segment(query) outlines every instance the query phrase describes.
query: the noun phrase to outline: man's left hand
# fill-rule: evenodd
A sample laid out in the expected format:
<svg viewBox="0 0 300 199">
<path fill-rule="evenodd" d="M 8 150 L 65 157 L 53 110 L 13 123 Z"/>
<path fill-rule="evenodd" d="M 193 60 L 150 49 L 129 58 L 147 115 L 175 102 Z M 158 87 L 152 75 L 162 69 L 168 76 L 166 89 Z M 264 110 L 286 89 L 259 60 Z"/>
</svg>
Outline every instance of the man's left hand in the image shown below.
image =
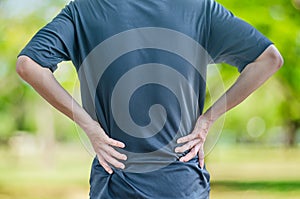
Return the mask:
<svg viewBox="0 0 300 199">
<path fill-rule="evenodd" d="M 190 150 L 189 153 L 179 159 L 183 162 L 188 162 L 198 154 L 200 167 L 203 168 L 204 166 L 204 156 L 205 158 L 204 149 L 204 145 L 209 129 L 213 123 L 213 121 L 208 119 L 203 115 L 201 115 L 198 119 L 194 128 L 191 134 L 188 135 L 177 140 L 178 145 L 179 144 L 184 144 L 181 146 L 176 148 L 175 151 L 177 153 L 183 153 L 186 151 Z"/>
</svg>

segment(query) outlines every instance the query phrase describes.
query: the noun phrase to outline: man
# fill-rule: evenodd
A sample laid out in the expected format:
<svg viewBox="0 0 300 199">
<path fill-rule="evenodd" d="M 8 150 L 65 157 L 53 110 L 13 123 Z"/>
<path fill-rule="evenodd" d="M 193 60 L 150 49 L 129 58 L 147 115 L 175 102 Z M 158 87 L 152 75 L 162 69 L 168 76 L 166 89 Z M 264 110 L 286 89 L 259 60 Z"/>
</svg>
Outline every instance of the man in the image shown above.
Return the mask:
<svg viewBox="0 0 300 199">
<path fill-rule="evenodd" d="M 210 127 L 222 114 L 239 104 L 260 86 L 282 66 L 283 60 L 277 49 L 269 40 L 248 24 L 237 18 L 214 0 L 142 0 L 76 0 L 65 7 L 57 17 L 37 33 L 19 55 L 17 63 L 17 73 L 54 107 L 76 122 L 87 134 L 97 155 L 93 162 L 90 183 L 90 199 L 111 198 L 195 199 L 209 197 L 209 175 L 205 168 L 203 145 Z M 241 74 L 232 87 L 210 108 L 202 114 L 205 94 L 206 65 L 213 62 L 217 63 L 224 62 L 236 66 Z M 80 79 L 83 108 L 61 87 L 52 74 L 55 70 L 58 63 L 70 59 L 76 68 Z"/>
</svg>

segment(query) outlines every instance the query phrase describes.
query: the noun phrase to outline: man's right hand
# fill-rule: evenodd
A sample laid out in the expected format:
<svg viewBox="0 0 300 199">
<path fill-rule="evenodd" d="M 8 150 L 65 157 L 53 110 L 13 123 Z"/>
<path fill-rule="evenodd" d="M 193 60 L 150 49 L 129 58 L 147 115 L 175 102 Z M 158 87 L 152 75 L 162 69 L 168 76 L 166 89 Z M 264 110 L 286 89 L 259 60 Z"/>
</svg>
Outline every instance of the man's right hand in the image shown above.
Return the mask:
<svg viewBox="0 0 300 199">
<path fill-rule="evenodd" d="M 20 56 L 17 61 L 16 69 L 21 78 L 27 82 L 46 100 L 54 107 L 61 112 L 77 123 L 87 134 L 91 142 L 96 153 L 100 163 L 107 172 L 111 174 L 113 171 L 110 165 L 115 166 L 113 167 L 124 169 L 125 165 L 118 160 L 125 160 L 128 158 L 126 156 L 116 151 L 113 147 L 124 148 L 125 144 L 121 142 L 109 138 L 101 127 L 99 123 L 93 120 L 90 116 L 74 99 L 57 81 L 51 71 L 47 68 L 41 66 L 30 58 L 26 56 Z"/>
<path fill-rule="evenodd" d="M 108 137 L 107 135 L 101 127 L 98 122 L 95 121 L 92 125 L 90 125 L 86 128 L 84 130 L 88 136 L 97 155 L 99 162 L 102 166 L 109 174 L 110 174 L 114 173 L 110 165 L 114 166 L 116 168 L 125 169 L 125 165 L 124 164 L 119 161 L 122 160 L 124 161 L 127 160 L 127 156 L 123 154 L 120 153 L 114 149 L 114 147 L 123 148 L 125 147 L 125 144 L 121 142 Z"/>
</svg>

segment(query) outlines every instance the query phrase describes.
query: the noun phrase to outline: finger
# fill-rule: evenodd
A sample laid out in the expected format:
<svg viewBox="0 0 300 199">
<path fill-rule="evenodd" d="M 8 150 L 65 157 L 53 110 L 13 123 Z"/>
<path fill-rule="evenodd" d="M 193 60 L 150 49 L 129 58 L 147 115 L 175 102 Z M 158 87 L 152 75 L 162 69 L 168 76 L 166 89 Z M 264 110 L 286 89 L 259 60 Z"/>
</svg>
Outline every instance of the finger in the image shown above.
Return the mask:
<svg viewBox="0 0 300 199">
<path fill-rule="evenodd" d="M 204 160 L 205 156 L 203 146 L 202 144 L 198 153 L 199 160 L 199 164 L 202 169 L 204 168 Z"/>
<path fill-rule="evenodd" d="M 198 137 L 196 133 L 192 133 L 188 135 L 177 140 L 177 143 L 180 144 L 188 142 L 193 140 L 197 138 Z"/>
<path fill-rule="evenodd" d="M 98 159 L 98 160 L 100 164 L 104 169 L 107 173 L 112 174 L 113 172 L 113 171 L 109 165 L 107 163 L 101 156 L 97 155 Z"/>
<path fill-rule="evenodd" d="M 110 155 L 118 159 L 123 160 L 125 160 L 123 161 L 127 160 L 127 156 L 124 154 L 122 154 L 115 150 L 114 148 L 110 147 L 110 148 L 107 152 L 108 154 L 112 154 Z"/>
<path fill-rule="evenodd" d="M 110 155 L 106 153 L 103 153 L 103 156 L 105 160 L 116 168 L 125 169 L 125 165 L 114 158 Z"/>
<path fill-rule="evenodd" d="M 191 151 L 186 155 L 180 158 L 180 161 L 183 162 L 187 162 L 189 161 L 196 156 L 198 151 L 199 151 L 200 147 L 200 144 L 197 145 L 191 149 Z"/>
<path fill-rule="evenodd" d="M 125 144 L 122 142 L 115 140 L 111 138 L 108 138 L 107 143 L 108 144 L 112 146 L 114 146 L 120 148 L 125 148 Z"/>
<path fill-rule="evenodd" d="M 198 143 L 202 141 L 200 139 L 196 139 L 194 140 L 189 142 L 182 146 L 176 148 L 175 151 L 177 153 L 182 153 L 193 148 L 195 145 L 200 144 Z"/>
</svg>

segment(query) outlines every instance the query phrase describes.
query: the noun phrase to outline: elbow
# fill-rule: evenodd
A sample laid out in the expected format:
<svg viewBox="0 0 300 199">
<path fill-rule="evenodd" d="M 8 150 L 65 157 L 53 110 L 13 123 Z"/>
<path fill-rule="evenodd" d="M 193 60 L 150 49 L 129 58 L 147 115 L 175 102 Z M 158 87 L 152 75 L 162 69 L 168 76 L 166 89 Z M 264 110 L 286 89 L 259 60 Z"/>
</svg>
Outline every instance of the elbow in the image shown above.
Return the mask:
<svg viewBox="0 0 300 199">
<path fill-rule="evenodd" d="M 25 56 L 21 56 L 19 57 L 18 57 L 16 65 L 16 71 L 19 76 L 23 79 L 26 80 L 30 73 L 30 67 L 29 69 L 31 62 L 32 64 L 32 60 L 29 57 Z"/>
<path fill-rule="evenodd" d="M 270 65 L 275 72 L 280 69 L 283 65 L 284 64 L 284 60 L 282 56 L 278 50 L 275 46 L 272 46 L 268 54 L 268 58 Z"/>
<path fill-rule="evenodd" d="M 273 63 L 274 68 L 278 70 L 279 69 L 283 66 L 284 62 L 284 60 L 281 54 L 279 52 L 277 53 L 272 57 Z"/>
</svg>

